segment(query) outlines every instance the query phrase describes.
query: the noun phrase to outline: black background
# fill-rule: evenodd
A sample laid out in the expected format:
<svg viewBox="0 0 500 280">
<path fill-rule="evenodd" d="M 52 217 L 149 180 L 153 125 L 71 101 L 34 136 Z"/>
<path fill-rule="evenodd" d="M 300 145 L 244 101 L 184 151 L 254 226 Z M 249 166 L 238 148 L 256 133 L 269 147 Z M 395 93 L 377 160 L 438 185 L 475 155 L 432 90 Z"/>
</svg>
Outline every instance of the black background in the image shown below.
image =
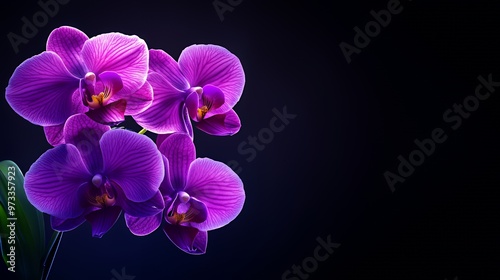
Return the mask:
<svg viewBox="0 0 500 280">
<path fill-rule="evenodd" d="M 90 36 L 113 31 L 137 35 L 145 40 L 150 48 L 164 49 L 176 59 L 184 47 L 197 43 L 210 43 L 224 46 L 240 58 L 246 74 L 246 84 L 242 98 L 235 108 L 242 121 L 242 130 L 233 137 L 212 137 L 196 131 L 195 140 L 198 155 L 225 162 L 238 161 L 247 196 L 243 212 L 228 226 L 210 233 L 207 253 L 202 256 L 190 256 L 175 248 L 160 230 L 146 237 L 134 237 L 127 229 L 122 218 L 102 239 L 92 239 L 88 223 L 65 234 L 49 279 L 113 279 L 112 269 L 120 272 L 123 268 L 137 279 L 281 279 L 284 272 L 313 254 L 319 237 L 342 245 L 306 279 L 499 279 L 499 183 L 498 160 L 500 153 L 499 89 L 486 100 L 454 131 L 443 119 L 443 113 L 474 93 L 480 75 L 500 82 L 500 5 L 494 1 L 401 1 L 402 12 L 392 16 L 391 22 L 348 64 L 339 47 L 340 42 L 353 43 L 355 25 L 363 29 L 372 18 L 369 11 L 386 9 L 388 1 L 298 1 L 293 3 L 245 0 L 220 19 L 211 1 L 89 1 L 71 0 L 32 38 L 15 53 L 7 38 L 8 32 L 21 33 L 21 16 L 31 18 L 40 8 L 35 1 L 2 2 L 0 84 L 5 88 L 13 71 L 22 61 L 44 50 L 47 37 L 54 28 L 64 25 L 76 26 Z M 0 159 L 14 159 L 25 173 L 34 161 L 50 147 L 45 140 L 42 128 L 31 124 L 14 113 L 5 100 L 0 98 L 0 118 L 2 122 Z M 385 171 L 397 172 L 399 154 L 405 157 L 416 148 L 413 140 L 429 138 L 434 128 L 442 128 L 448 136 L 413 174 L 391 191 L 383 175 Z M 296 117 L 250 162 L 238 150 L 238 145 L 268 127 L 275 108 L 281 111 L 284 106 Z M 1 280 L 12 276 L 2 267 Z M 130 120 L 126 128 L 138 130 Z"/>
</svg>

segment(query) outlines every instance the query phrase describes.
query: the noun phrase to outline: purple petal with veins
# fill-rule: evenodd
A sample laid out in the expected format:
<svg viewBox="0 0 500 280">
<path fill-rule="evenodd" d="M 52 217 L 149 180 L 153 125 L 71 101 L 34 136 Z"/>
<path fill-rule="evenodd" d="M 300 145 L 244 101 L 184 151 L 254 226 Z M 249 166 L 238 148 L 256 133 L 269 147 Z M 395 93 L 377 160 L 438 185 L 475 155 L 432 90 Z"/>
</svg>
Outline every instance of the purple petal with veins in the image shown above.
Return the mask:
<svg viewBox="0 0 500 280">
<path fill-rule="evenodd" d="M 87 71 L 80 54 L 81 51 L 85 42 L 89 39 L 85 33 L 75 28 L 67 26 L 63 26 L 53 30 L 50 34 L 47 43 L 46 50 L 55 52 L 61 58 L 68 69 L 75 77 L 83 77 Z"/>
<path fill-rule="evenodd" d="M 203 114 L 202 118 L 200 115 L 200 111 L 198 111 L 198 119 L 208 118 L 214 115 L 214 112 L 222 106 L 225 102 L 225 98 L 223 92 L 217 87 L 211 85 L 207 85 L 203 87 L 203 92 L 200 98 L 201 104 L 205 107 L 207 111 Z"/>
<path fill-rule="evenodd" d="M 194 145 L 192 141 L 187 135 L 183 134 L 173 134 L 166 139 L 159 148 L 159 150 L 168 160 L 169 164 L 170 180 L 174 189 L 176 190 L 180 190 L 184 189 L 186 178 L 188 173 L 189 167 L 191 163 L 196 157 Z"/>
<path fill-rule="evenodd" d="M 55 216 L 51 216 L 50 219 L 51 227 L 55 230 L 64 232 L 66 231 L 70 231 L 76 228 L 82 224 L 86 221 L 84 215 L 82 215 L 76 218 L 64 219 L 56 218 Z"/>
<path fill-rule="evenodd" d="M 103 171 L 112 181 L 119 185 L 125 194 L 126 198 L 135 202 L 143 202 L 148 200 L 156 194 L 161 183 L 164 177 L 164 169 L 162 156 L 157 149 L 155 143 L 147 136 L 138 134 L 131 131 L 116 129 L 108 132 L 103 135 L 100 141 L 100 146 L 102 151 L 104 168 Z"/>
<path fill-rule="evenodd" d="M 188 82 L 182 73 L 178 64 L 171 56 L 162 50 L 155 50 L 153 49 L 149 51 L 150 55 L 150 70 L 159 74 L 164 77 L 168 77 L 169 81 L 169 84 L 179 91 L 184 91 L 188 90 L 190 86 Z"/>
<path fill-rule="evenodd" d="M 245 194 L 242 181 L 234 171 L 228 166 L 222 163 L 206 158 L 199 158 L 192 163 L 189 171 L 188 178 L 184 191 L 205 204 L 207 208 L 208 217 L 204 223 L 194 225 L 199 229 L 206 231 L 216 229 L 226 225 L 238 216 L 242 209 L 245 198 Z"/>
<path fill-rule="evenodd" d="M 47 126 L 43 127 L 46 138 L 48 143 L 53 146 L 56 146 L 64 143 L 64 138 L 63 134 L 64 124 L 59 124 L 61 125 Z"/>
<path fill-rule="evenodd" d="M 149 82 L 145 82 L 143 86 L 139 90 L 133 94 L 127 99 L 127 104 L 125 112 L 125 115 L 135 116 L 136 115 L 143 112 L 152 105 L 153 101 L 153 89 Z"/>
<path fill-rule="evenodd" d="M 224 94 L 226 103 L 213 113 L 217 114 L 226 112 L 234 106 L 239 100 L 243 91 L 245 80 L 244 72 L 241 64 L 238 58 L 226 49 L 220 46 L 212 45 L 192 45 L 183 50 L 178 60 L 179 66 L 182 72 L 191 86 L 192 87 L 203 87 L 207 85 L 212 85 L 218 87 Z"/>
<path fill-rule="evenodd" d="M 73 103 L 73 95 L 79 84 L 79 80 L 68 71 L 60 57 L 56 54 L 52 52 L 43 52 L 42 54 L 32 57 L 21 64 L 14 72 L 6 89 L 6 99 L 15 112 L 32 123 L 44 126 L 50 126 L 63 124 L 68 117 L 75 113 L 82 112 L 83 107 Z"/>
<path fill-rule="evenodd" d="M 151 85 L 153 89 L 153 101 L 151 105 L 148 109 L 141 113 L 133 116 L 134 120 L 140 125 L 146 129 L 155 133 L 160 134 L 179 132 L 186 132 L 184 117 L 182 112 L 185 95 L 183 92 L 176 89 L 172 86 L 160 75 L 156 73 L 151 73 L 148 78 L 148 81 Z"/>
<path fill-rule="evenodd" d="M 80 203 L 80 199 L 77 195 L 76 191 L 79 187 L 88 183 L 92 176 L 85 165 L 77 148 L 72 145 L 60 145 L 45 152 L 30 168 L 26 174 L 25 181 L 25 189 L 28 199 L 35 208 L 44 213 L 62 218 L 75 218 L 85 212 Z"/>
<path fill-rule="evenodd" d="M 115 224 L 121 213 L 120 207 L 112 206 L 113 207 L 104 208 L 90 213 L 85 217 L 87 221 L 91 224 L 92 228 L 92 233 L 93 237 L 101 238 L 106 232 L 108 232 L 111 227 Z"/>
<path fill-rule="evenodd" d="M 99 146 L 99 141 L 104 133 L 110 130 L 110 127 L 97 123 L 84 114 L 78 114 L 70 117 L 65 124 L 63 134 L 65 143 L 74 145 L 79 151 L 83 161 L 91 173 L 101 172 L 102 168 L 102 155 Z"/>
<path fill-rule="evenodd" d="M 153 232 L 158 229 L 161 224 L 162 220 L 162 214 L 161 212 L 156 215 L 148 217 L 136 217 L 129 215 L 125 212 L 125 218 L 126 224 L 129 229 L 134 235 L 139 236 L 144 236 L 149 234 Z"/>
<path fill-rule="evenodd" d="M 218 136 L 228 136 L 236 134 L 241 128 L 241 123 L 239 118 L 235 111 L 231 109 L 231 110 L 223 114 L 214 115 L 209 118 L 205 118 L 194 125 L 201 130 L 208 134 Z"/>
<path fill-rule="evenodd" d="M 96 36 L 86 41 L 82 49 L 81 54 L 83 60 L 89 71 L 98 74 L 102 73 L 106 71 L 111 71 L 117 73 L 121 78 L 123 82 L 123 90 L 127 93 L 131 93 L 135 92 L 143 85 L 147 78 L 149 54 L 146 43 L 137 36 L 130 36 L 118 33 L 109 33 Z"/>
<path fill-rule="evenodd" d="M 116 125 L 125 120 L 125 113 L 127 104 L 127 100 L 122 99 L 109 104 L 105 107 L 101 107 L 97 109 L 88 112 L 85 114 L 93 120 L 101 124 Z"/>
<path fill-rule="evenodd" d="M 200 231 L 196 228 L 177 225 L 172 225 L 164 222 L 163 229 L 168 238 L 180 249 L 189 254 L 197 255 L 204 254 L 206 250 L 208 238 L 207 237 L 207 232 Z"/>
</svg>

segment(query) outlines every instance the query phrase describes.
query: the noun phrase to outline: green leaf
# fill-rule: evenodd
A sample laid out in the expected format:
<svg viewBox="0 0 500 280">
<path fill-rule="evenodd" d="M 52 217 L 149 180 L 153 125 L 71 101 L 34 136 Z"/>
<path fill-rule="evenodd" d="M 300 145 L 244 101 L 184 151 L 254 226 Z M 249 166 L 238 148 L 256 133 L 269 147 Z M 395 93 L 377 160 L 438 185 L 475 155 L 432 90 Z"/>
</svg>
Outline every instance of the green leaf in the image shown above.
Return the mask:
<svg viewBox="0 0 500 280">
<path fill-rule="evenodd" d="M 42 272 L 42 265 L 45 255 L 45 231 L 43 214 L 35 209 L 27 199 L 24 189 L 24 178 L 23 174 L 17 165 L 11 161 L 8 160 L 0 162 L 0 231 L 1 245 L 0 247 L 3 258 L 10 271 L 15 270 L 14 276 L 19 279 L 40 279 Z M 11 253 L 15 253 L 14 257 Z"/>
</svg>

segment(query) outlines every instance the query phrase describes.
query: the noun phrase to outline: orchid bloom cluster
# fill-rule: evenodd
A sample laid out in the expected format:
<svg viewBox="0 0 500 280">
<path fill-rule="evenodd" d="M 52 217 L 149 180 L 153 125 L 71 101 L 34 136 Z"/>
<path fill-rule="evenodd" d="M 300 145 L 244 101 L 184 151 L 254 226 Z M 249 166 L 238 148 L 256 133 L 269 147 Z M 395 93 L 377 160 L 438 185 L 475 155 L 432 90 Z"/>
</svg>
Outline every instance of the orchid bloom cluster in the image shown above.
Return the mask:
<svg viewBox="0 0 500 280">
<path fill-rule="evenodd" d="M 42 126 L 47 140 L 53 147 L 40 156 L 26 173 L 25 190 L 29 201 L 40 211 L 49 214 L 52 228 L 58 231 L 71 231 L 86 221 L 90 223 L 93 237 L 102 237 L 112 227 L 123 211 L 126 224 L 130 231 L 137 236 L 147 235 L 161 227 L 170 240 L 182 250 L 190 254 L 202 254 L 206 252 L 208 231 L 223 227 L 236 218 L 242 209 L 245 198 L 242 180 L 226 164 L 207 158 L 197 158 L 193 141 L 193 125 L 205 133 L 218 136 L 233 135 L 240 130 L 240 121 L 233 108 L 241 96 L 245 82 L 244 71 L 238 58 L 223 47 L 212 45 L 193 45 L 184 49 L 177 61 L 163 50 L 149 50 L 143 39 L 118 33 L 102 34 L 91 38 L 76 28 L 64 26 L 51 31 L 45 51 L 24 61 L 14 72 L 6 89 L 6 99 L 15 112 L 33 124 Z M 130 116 L 143 128 L 158 135 L 155 143 L 148 136 L 116 126 L 125 120 L 125 116 Z"/>
</svg>

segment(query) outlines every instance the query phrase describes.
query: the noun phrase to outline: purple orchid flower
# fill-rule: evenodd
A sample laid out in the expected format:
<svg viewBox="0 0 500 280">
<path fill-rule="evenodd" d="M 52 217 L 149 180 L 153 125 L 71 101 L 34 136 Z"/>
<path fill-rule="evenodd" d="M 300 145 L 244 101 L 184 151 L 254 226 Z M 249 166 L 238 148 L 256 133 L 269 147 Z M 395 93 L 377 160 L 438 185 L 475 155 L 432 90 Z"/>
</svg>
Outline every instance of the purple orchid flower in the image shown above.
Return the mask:
<svg viewBox="0 0 500 280">
<path fill-rule="evenodd" d="M 152 105 L 144 112 L 134 116 L 135 121 L 143 127 L 157 134 L 168 134 L 177 132 L 188 133 L 192 138 L 193 134 L 190 118 L 194 121 L 196 127 L 209 134 L 219 136 L 232 135 L 239 131 L 241 124 L 238 116 L 232 108 L 240 99 L 245 83 L 244 71 L 238 58 L 223 47 L 212 45 L 192 45 L 183 50 L 177 63 L 171 56 L 161 50 L 150 50 L 150 72 L 147 79 L 154 89 L 154 99 Z"/>
<path fill-rule="evenodd" d="M 149 55 L 146 43 L 137 36 L 129 36 L 119 33 L 110 33 L 99 35 L 89 39 L 85 33 L 73 27 L 63 26 L 52 31 L 48 39 L 45 51 L 24 61 L 14 72 L 6 89 L 6 99 L 15 112 L 34 124 L 43 126 L 48 142 L 53 145 L 61 144 L 63 139 L 62 131 L 66 120 L 72 115 L 79 113 L 85 113 L 94 120 L 100 123 L 107 124 L 117 123 L 124 120 L 124 115 L 134 115 L 143 111 L 152 104 L 152 88 L 146 80 L 149 67 Z"/>
<path fill-rule="evenodd" d="M 190 254 L 204 254 L 207 246 L 207 232 L 224 226 L 236 218 L 242 209 L 245 198 L 245 194 L 242 181 L 234 171 L 225 164 L 206 158 L 195 158 L 195 147 L 189 135 L 176 133 L 171 135 L 160 144 L 159 150 L 164 155 L 165 177 L 160 187 L 165 203 L 163 230 L 170 240 L 180 249 Z M 162 219 L 162 213 L 155 216 L 143 218 L 130 217 L 126 215 L 126 222 L 131 232 L 137 235 L 145 235 L 150 233 L 160 226 Z"/>
<path fill-rule="evenodd" d="M 93 237 L 102 237 L 114 224 L 123 210 L 128 216 L 139 217 L 147 217 L 161 213 L 165 205 L 159 188 L 164 176 L 164 164 L 161 155 L 153 141 L 146 136 L 122 129 L 111 129 L 107 126 L 95 122 L 84 114 L 75 114 L 68 119 L 63 130 L 65 143 L 48 150 L 31 166 L 25 177 L 25 189 L 28 200 L 40 211 L 50 215 L 52 228 L 59 231 L 69 231 L 87 221 L 91 224 Z"/>
</svg>

